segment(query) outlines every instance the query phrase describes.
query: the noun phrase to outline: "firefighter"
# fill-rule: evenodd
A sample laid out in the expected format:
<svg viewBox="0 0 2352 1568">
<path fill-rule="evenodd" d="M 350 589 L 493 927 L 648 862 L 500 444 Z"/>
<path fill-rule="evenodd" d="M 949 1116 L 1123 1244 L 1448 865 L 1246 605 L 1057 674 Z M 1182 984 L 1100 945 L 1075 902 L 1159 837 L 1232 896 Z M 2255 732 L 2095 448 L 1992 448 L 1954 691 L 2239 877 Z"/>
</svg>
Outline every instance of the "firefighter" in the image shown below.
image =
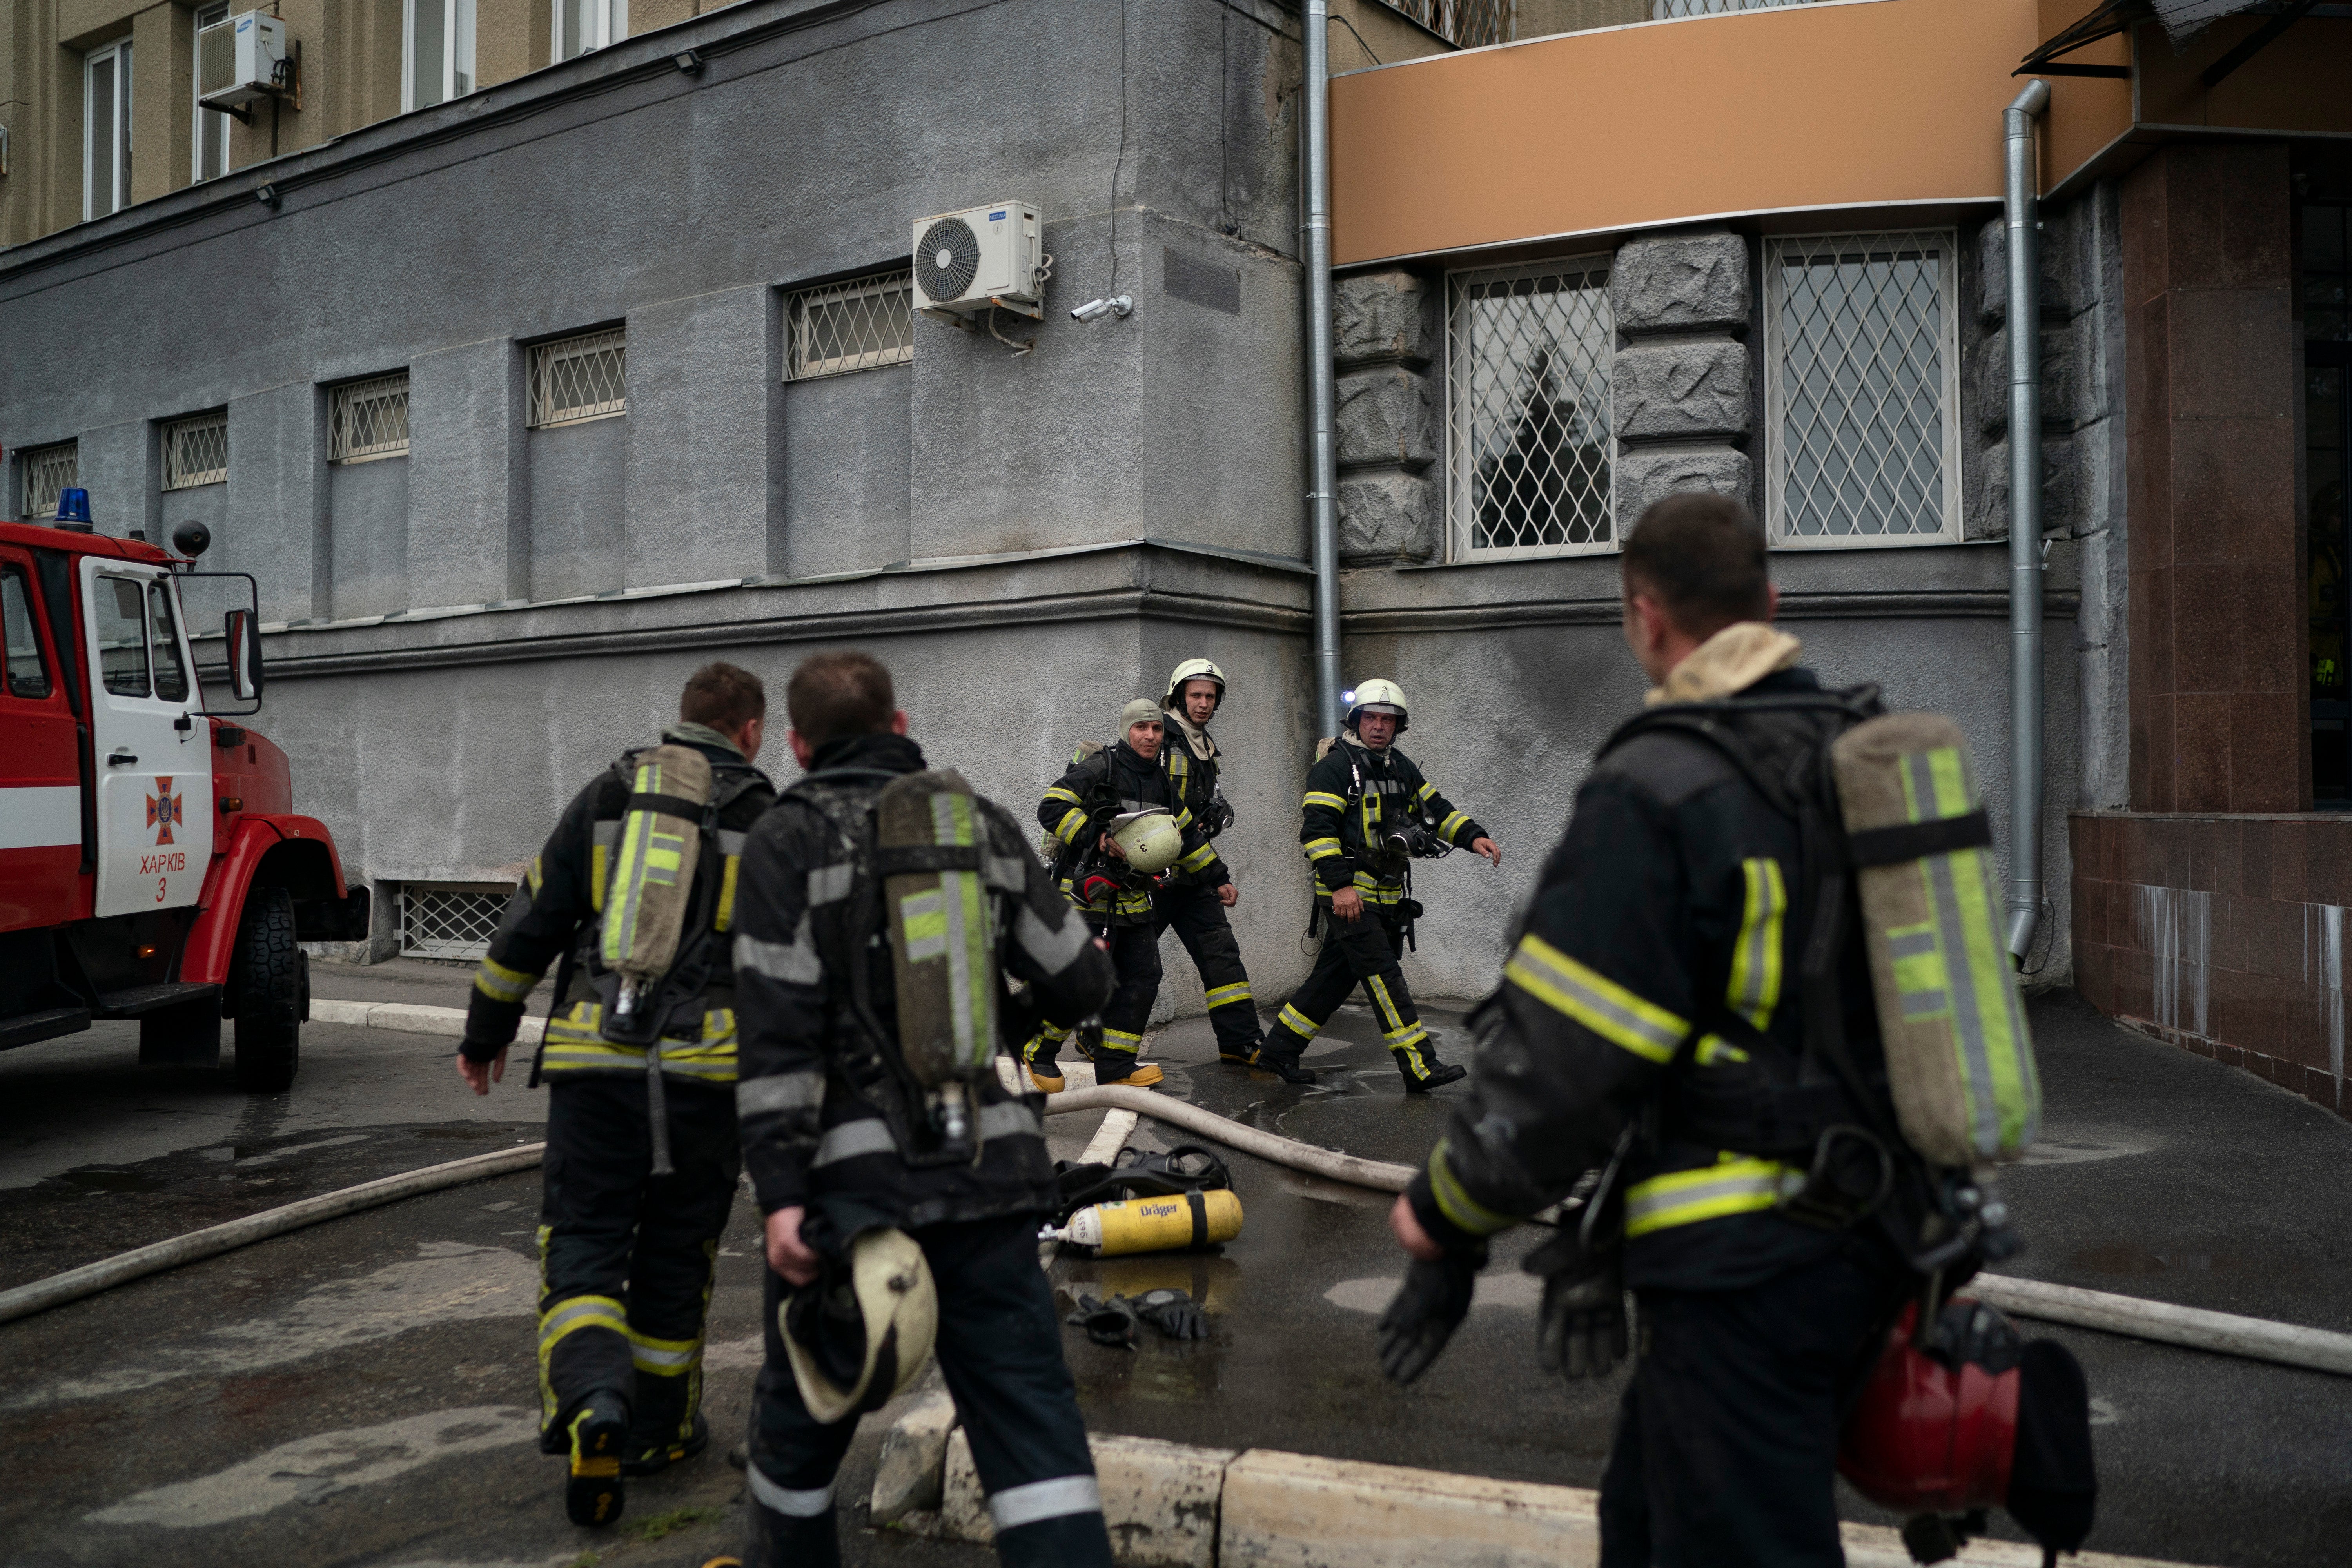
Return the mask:
<svg viewBox="0 0 2352 1568">
<path fill-rule="evenodd" d="M 805 660 L 788 686 L 792 752 L 808 773 L 756 826 L 744 857 L 735 954 L 744 1039 L 737 1098 L 746 1163 L 765 1221 L 767 1356 L 755 1389 L 749 1454 L 747 1568 L 839 1563 L 833 1480 L 858 1426 L 856 1414 L 812 1414 L 778 1318 L 788 1289 L 808 1285 L 845 1257 L 844 1239 L 858 1232 L 919 1247 L 936 1296 L 936 1351 L 989 1499 L 999 1558 L 1007 1564 L 1108 1564 L 1111 1561 L 1094 1471 L 1047 1277 L 1037 1267 L 1035 1236 L 1056 1189 L 1034 1102 L 1002 1091 L 992 1074 L 976 1083 L 966 1135 L 977 1148 L 952 1148 L 915 1079 L 871 856 L 877 801 L 887 783 L 925 768 L 884 666 L 865 654 L 842 651 Z M 982 984 L 1015 975 L 1044 1018 L 1066 1026 L 1095 1012 L 1110 992 L 1110 963 L 1004 812 L 973 799 L 984 832 L 977 847 L 991 919 L 961 922 L 946 940 L 993 942 Z"/>
<path fill-rule="evenodd" d="M 1179 867 L 1155 898 L 1155 933 L 1173 929 L 1200 973 L 1221 1059 L 1238 1064 L 1257 1064 L 1263 1037 L 1244 962 L 1226 911 L 1237 905 L 1238 890 L 1226 868 L 1212 858 L 1219 879 Z M 1210 839 L 1232 824 L 1232 810 L 1220 791 L 1221 752 L 1207 727 L 1222 706 L 1227 684 L 1219 667 L 1204 658 L 1181 661 L 1171 673 L 1161 704 L 1166 715 L 1166 737 L 1160 750 L 1181 826 L 1198 826 Z M 1194 854 L 1214 856 L 1205 845 Z M 1282 1064 L 1264 1063 L 1278 1071 Z"/>
<path fill-rule="evenodd" d="M 1899 1144 L 1858 921 L 1801 985 L 1816 908 L 1843 909 L 1834 877 L 1809 893 L 1798 811 L 1763 791 L 1837 733 L 1869 693 L 1828 694 L 1797 661 L 1799 642 L 1769 626 L 1776 605 L 1761 530 L 1738 501 L 1698 491 L 1668 497 L 1646 511 L 1623 550 L 1623 630 L 1659 711 L 1604 746 L 1517 932 L 1499 990 L 1472 1023 L 1481 1041 L 1474 1086 L 1391 1216 L 1413 1263 L 1380 1326 L 1384 1370 L 1402 1382 L 1420 1374 L 1463 1317 L 1489 1237 L 1568 1195 L 1582 1173 L 1601 1170 L 1601 1188 L 1527 1266 L 1546 1277 L 1538 1341 L 1542 1363 L 1572 1378 L 1604 1374 L 1627 1351 L 1624 1288 L 1636 1292 L 1640 1347 L 1600 1497 L 1603 1565 L 1836 1564 L 1843 1561 L 1832 1486 L 1842 1414 L 1874 1358 L 1909 1281 L 1893 1219 L 1917 1173 Z M 1754 771 L 1706 738 L 1705 725 L 1733 738 Z"/>
<path fill-rule="evenodd" d="M 1298 1067 L 1300 1055 L 1355 985 L 1361 984 L 1410 1093 L 1422 1093 L 1465 1078 L 1465 1068 L 1439 1061 L 1402 974 L 1401 959 L 1422 909 L 1410 896 L 1410 861 L 1452 846 L 1468 848 L 1499 868 L 1502 852 L 1482 826 L 1446 800 L 1394 743 L 1409 725 L 1403 691 L 1390 679 L 1371 679 L 1357 689 L 1342 731 L 1307 774 L 1299 838 L 1316 880 L 1316 911 L 1309 932 L 1320 926 L 1323 941 L 1309 977 L 1283 1007 L 1262 1048 L 1263 1062 L 1293 1081 L 1311 1081 L 1312 1075 Z"/>
<path fill-rule="evenodd" d="M 541 1451 L 570 1457 L 567 1510 L 575 1524 L 611 1525 L 623 1510 L 623 1477 L 649 1475 L 703 1451 L 709 1435 L 700 1406 L 705 1318 L 717 1250 L 740 1172 L 732 1090 L 738 1068 L 733 979 L 727 949 L 743 836 L 775 797 L 770 781 L 752 765 L 762 742 L 766 695 L 758 676 L 719 661 L 694 672 L 661 743 L 696 752 L 709 764 L 710 809 L 669 978 L 677 989 L 650 1025 L 659 1076 L 648 1078 L 648 1044 L 606 1038 L 618 990 L 598 939 L 617 895 L 610 874 L 641 775 L 635 752 L 602 772 L 575 796 L 516 890 L 475 979 L 457 1066 L 477 1095 L 499 1079 L 532 986 L 559 960 L 554 1003 L 530 1082 L 550 1086 L 539 1244 L 541 1267 L 538 1334 Z"/>
<path fill-rule="evenodd" d="M 1118 984 L 1097 1026 L 1088 1026 L 1081 1037 L 1081 1051 L 1095 1062 L 1097 1083 L 1150 1086 L 1165 1077 L 1160 1067 L 1137 1058 L 1162 973 L 1158 946 L 1160 874 L 1181 870 L 1212 888 L 1231 882 L 1201 823 L 1177 815 L 1183 805 L 1160 761 L 1166 724 L 1160 702 L 1137 697 L 1120 713 L 1120 741 L 1101 749 L 1082 748 L 1073 764 L 1042 796 L 1037 819 L 1060 847 L 1055 872 L 1064 890 L 1109 950 Z M 1055 1058 L 1067 1029 L 1047 1026 L 1024 1050 L 1032 1079 L 1045 1092 L 1059 1092 L 1065 1082 Z"/>
</svg>

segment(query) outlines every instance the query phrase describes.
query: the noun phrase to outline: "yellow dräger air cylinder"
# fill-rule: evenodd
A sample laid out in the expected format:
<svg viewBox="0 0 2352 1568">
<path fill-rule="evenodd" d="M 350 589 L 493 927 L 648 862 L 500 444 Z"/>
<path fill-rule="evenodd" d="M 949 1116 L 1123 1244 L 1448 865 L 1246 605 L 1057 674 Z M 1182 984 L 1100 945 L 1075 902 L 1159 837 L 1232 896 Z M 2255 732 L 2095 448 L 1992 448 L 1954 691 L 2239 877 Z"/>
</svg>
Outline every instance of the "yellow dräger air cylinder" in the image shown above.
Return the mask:
<svg viewBox="0 0 2352 1568">
<path fill-rule="evenodd" d="M 1934 1164 L 1957 1168 L 2015 1158 L 2037 1134 L 2041 1100 L 2035 1062 L 2015 976 L 2004 946 L 1990 852 L 1990 836 L 1959 729 L 1943 715 L 1911 712 L 1885 715 L 1853 727 L 1832 744 L 1832 764 L 1852 851 L 1891 1089 L 1903 1131 L 1916 1151 Z"/>
<path fill-rule="evenodd" d="M 997 1049 L 997 965 L 994 952 L 993 910 L 982 871 L 988 830 L 968 784 L 952 770 L 904 774 L 883 788 L 877 804 L 877 868 L 881 874 L 894 965 L 898 1027 L 904 1061 L 917 1080 L 929 1088 L 975 1076 L 990 1066 Z"/>
<path fill-rule="evenodd" d="M 704 754 L 688 746 L 660 745 L 638 753 L 603 915 L 600 955 L 605 967 L 632 982 L 647 984 L 666 973 L 676 956 L 687 914 L 701 839 L 701 814 L 711 794 L 712 771 Z"/>
<path fill-rule="evenodd" d="M 1090 1206 L 1073 1213 L 1060 1237 L 1069 1242 L 1096 1247 L 1104 1255 L 1170 1250 L 1212 1245 L 1234 1239 L 1243 1226 L 1243 1211 L 1237 1195 L 1227 1188 L 1170 1196 L 1133 1199 Z"/>
</svg>

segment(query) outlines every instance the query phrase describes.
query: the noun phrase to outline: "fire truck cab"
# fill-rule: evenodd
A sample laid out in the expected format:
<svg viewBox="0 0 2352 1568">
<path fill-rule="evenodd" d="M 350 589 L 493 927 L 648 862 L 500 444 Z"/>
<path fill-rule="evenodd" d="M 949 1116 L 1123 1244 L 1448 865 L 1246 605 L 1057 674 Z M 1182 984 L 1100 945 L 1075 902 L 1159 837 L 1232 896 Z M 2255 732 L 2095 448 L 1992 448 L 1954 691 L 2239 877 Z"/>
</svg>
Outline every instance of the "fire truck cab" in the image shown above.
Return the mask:
<svg viewBox="0 0 2352 1568">
<path fill-rule="evenodd" d="M 90 531 L 86 491 L 66 490 L 56 523 L 0 523 L 0 1049 L 75 1033 L 101 1019 L 138 1019 L 142 1064 L 217 1065 L 224 1019 L 235 1020 L 234 1071 L 242 1088 L 272 1092 L 292 1082 L 309 1001 L 305 941 L 362 940 L 368 930 L 368 892 L 348 887 L 334 841 L 321 822 L 295 813 L 287 756 L 242 720 L 258 709 L 263 682 L 255 586 L 250 576 L 194 570 L 210 537 L 201 524 L 182 523 L 171 551 Z M 238 599 L 214 637 L 188 625 L 182 587 L 202 578 Z M 197 675 L 196 648 L 225 646 L 209 685 Z"/>
</svg>

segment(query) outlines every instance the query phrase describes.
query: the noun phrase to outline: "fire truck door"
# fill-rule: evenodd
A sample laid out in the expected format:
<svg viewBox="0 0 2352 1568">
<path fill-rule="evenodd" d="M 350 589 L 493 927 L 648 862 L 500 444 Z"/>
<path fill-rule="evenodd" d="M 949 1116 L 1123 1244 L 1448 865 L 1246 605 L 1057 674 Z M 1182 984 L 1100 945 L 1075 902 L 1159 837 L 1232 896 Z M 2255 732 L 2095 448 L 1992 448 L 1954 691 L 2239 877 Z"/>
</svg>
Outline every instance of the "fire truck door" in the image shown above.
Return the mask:
<svg viewBox="0 0 2352 1568">
<path fill-rule="evenodd" d="M 0 625 L 5 625 L 5 642 L 0 644 L 0 931 L 56 926 L 76 918 L 81 853 L 81 803 L 77 731 L 60 675 L 45 644 L 32 558 L 22 551 L 0 550 Z"/>
<path fill-rule="evenodd" d="M 86 559 L 83 591 L 98 786 L 99 856 L 93 913 L 102 917 L 196 903 L 208 866 L 215 812 L 206 724 L 173 586 L 166 571 L 130 563 Z"/>
</svg>

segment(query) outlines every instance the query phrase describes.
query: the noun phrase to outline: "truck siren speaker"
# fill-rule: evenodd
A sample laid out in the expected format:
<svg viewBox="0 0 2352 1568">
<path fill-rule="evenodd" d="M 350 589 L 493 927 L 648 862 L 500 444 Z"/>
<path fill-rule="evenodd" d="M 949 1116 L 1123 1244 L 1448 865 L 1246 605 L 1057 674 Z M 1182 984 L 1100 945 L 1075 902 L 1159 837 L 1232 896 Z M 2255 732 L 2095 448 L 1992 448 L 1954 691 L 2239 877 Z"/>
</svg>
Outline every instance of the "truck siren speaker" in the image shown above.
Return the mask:
<svg viewBox="0 0 2352 1568">
<path fill-rule="evenodd" d="M 979 241 L 970 226 L 960 217 L 949 216 L 931 225 L 916 247 L 913 264 L 917 280 L 925 295 L 932 300 L 954 300 L 961 298 L 980 269 L 981 255 Z"/>
</svg>

